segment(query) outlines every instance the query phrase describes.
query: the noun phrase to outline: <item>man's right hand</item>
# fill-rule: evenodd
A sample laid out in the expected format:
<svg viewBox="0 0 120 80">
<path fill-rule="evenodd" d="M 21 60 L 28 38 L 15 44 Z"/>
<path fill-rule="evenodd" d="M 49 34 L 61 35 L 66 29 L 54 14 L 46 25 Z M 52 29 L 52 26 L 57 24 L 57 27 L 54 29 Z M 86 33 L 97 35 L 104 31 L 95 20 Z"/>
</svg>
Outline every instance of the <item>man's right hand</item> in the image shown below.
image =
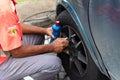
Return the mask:
<svg viewBox="0 0 120 80">
<path fill-rule="evenodd" d="M 66 48 L 68 46 L 69 42 L 66 38 L 57 38 L 54 42 L 50 43 L 52 44 L 54 48 L 54 52 L 59 53 L 63 51 L 65 47 Z"/>
</svg>

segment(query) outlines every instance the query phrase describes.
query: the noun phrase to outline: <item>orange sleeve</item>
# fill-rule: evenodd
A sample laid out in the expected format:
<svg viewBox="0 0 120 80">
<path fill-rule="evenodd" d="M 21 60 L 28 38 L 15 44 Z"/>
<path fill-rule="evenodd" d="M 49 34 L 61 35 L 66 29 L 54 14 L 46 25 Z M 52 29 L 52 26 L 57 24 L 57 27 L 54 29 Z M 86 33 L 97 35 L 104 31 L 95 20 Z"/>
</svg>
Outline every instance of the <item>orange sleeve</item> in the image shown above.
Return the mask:
<svg viewBox="0 0 120 80">
<path fill-rule="evenodd" d="M 5 11 L 0 11 L 0 44 L 3 50 L 6 51 L 7 51 L 20 47 L 22 44 L 21 37 L 22 39 L 22 31 L 19 21 L 18 17 L 15 11 L 7 10 L 3 10 Z"/>
</svg>

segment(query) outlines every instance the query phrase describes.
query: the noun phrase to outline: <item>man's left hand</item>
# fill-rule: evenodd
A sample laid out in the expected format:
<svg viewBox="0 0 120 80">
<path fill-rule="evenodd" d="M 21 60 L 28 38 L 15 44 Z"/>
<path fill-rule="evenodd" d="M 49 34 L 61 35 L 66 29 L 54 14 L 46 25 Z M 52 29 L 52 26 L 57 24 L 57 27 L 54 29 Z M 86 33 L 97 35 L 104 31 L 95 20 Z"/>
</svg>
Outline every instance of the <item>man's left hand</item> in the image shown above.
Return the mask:
<svg viewBox="0 0 120 80">
<path fill-rule="evenodd" d="M 54 35 L 51 33 L 53 32 L 52 27 L 48 27 L 50 28 L 46 28 L 46 34 L 52 38 L 54 38 Z"/>
</svg>

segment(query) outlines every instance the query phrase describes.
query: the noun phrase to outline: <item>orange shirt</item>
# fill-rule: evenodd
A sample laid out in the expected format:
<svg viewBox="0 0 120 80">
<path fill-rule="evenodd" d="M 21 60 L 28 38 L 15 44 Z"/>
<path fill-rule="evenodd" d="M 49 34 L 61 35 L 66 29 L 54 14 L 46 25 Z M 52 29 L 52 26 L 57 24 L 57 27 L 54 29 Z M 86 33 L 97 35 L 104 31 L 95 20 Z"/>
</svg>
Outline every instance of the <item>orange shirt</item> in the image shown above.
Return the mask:
<svg viewBox="0 0 120 80">
<path fill-rule="evenodd" d="M 7 60 L 8 58 L 8 57 L 5 51 L 7 51 L 20 47 L 22 44 L 21 37 L 22 39 L 22 29 L 20 25 L 20 22 L 16 13 L 15 6 L 15 2 L 16 1 L 12 0 L 10 4 L 7 5 L 10 5 L 6 7 L 7 3 L 6 5 L 3 5 L 1 3 L 0 7 L 2 5 L 2 8 L 0 10 L 0 64 Z M 4 1 L 6 0 L 2 0 Z"/>
</svg>

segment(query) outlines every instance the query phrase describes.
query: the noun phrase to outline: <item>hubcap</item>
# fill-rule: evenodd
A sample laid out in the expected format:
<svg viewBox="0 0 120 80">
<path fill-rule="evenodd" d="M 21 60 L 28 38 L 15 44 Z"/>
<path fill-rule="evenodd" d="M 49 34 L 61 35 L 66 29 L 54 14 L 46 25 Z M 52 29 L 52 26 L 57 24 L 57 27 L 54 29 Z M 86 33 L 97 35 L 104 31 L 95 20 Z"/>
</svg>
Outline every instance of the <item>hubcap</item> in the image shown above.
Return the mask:
<svg viewBox="0 0 120 80">
<path fill-rule="evenodd" d="M 64 51 L 64 53 L 68 54 L 70 58 L 69 57 L 70 69 L 72 71 L 74 71 L 72 72 L 79 76 L 83 76 L 85 73 L 87 69 L 88 63 L 88 59 L 85 48 L 82 41 L 80 37 L 80 34 L 79 36 L 75 29 L 69 26 L 63 26 L 63 27 L 61 31 L 61 37 L 65 37 L 63 38 L 67 37 L 69 41 L 69 45 Z"/>
</svg>

